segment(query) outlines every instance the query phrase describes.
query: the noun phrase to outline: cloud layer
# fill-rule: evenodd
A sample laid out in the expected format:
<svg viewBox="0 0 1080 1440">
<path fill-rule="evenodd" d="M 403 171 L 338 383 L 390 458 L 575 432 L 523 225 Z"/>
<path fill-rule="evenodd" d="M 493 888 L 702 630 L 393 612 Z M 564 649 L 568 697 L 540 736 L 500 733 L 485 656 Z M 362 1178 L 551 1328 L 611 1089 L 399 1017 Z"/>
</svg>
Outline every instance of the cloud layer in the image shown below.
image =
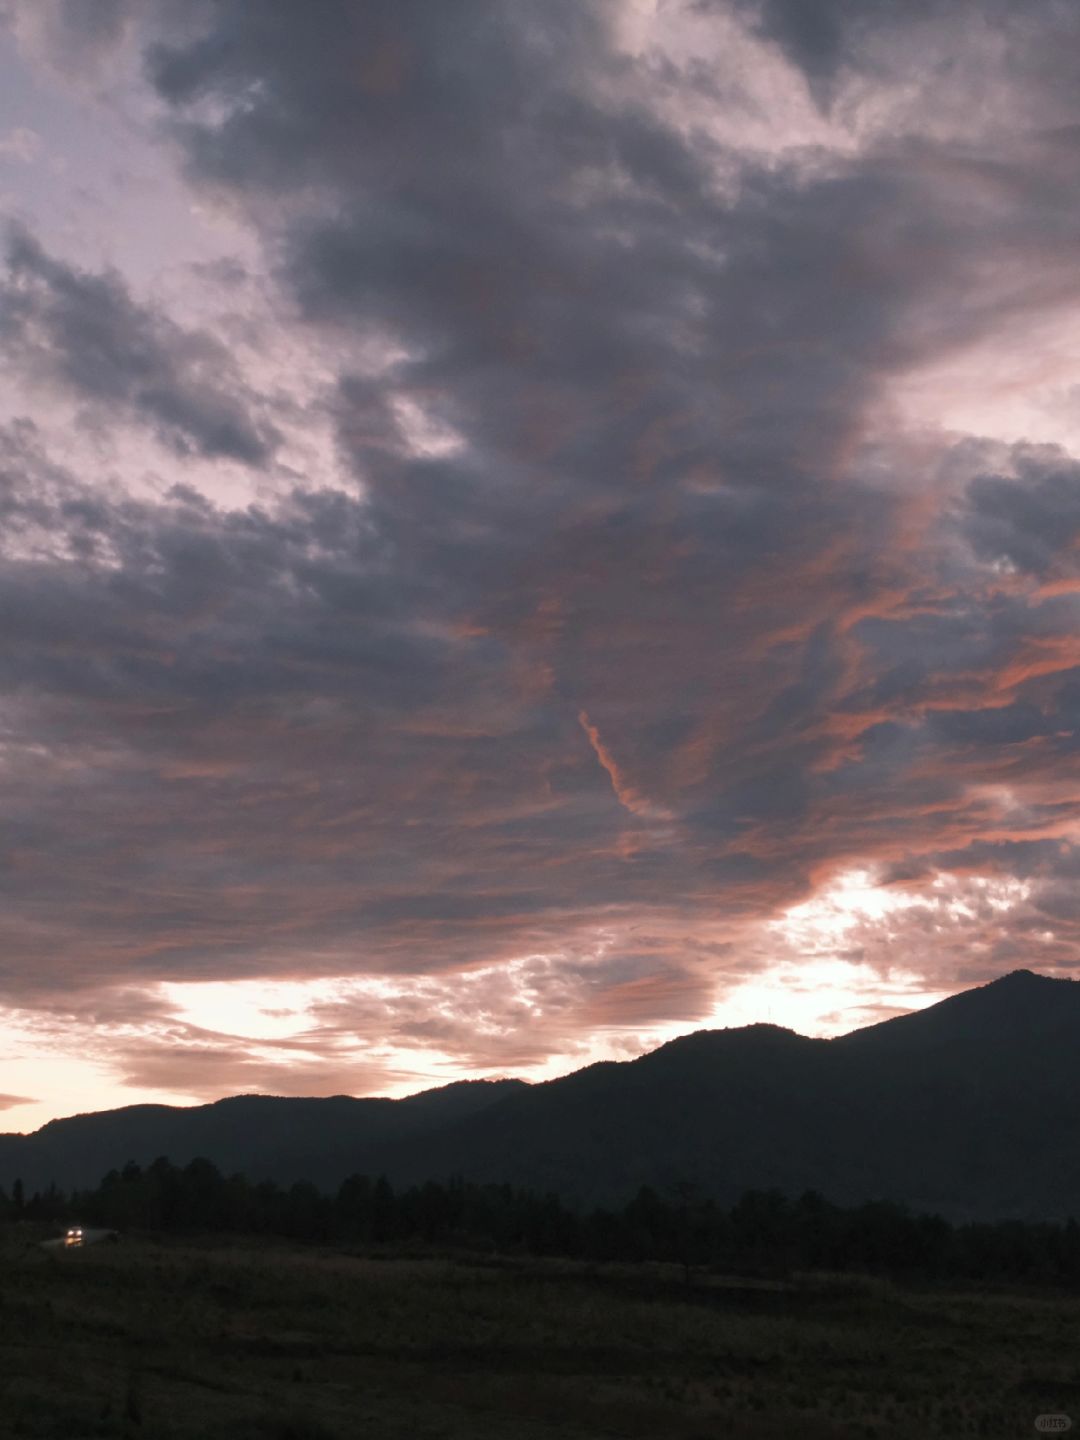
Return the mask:
<svg viewBox="0 0 1080 1440">
<path fill-rule="evenodd" d="M 93 1009 L 98 1059 L 134 1088 L 200 1095 L 240 1088 L 378 1088 L 434 1062 L 467 1071 L 543 1066 L 707 1021 L 727 992 L 776 966 L 837 956 L 882 977 L 904 969 L 936 993 L 1022 965 L 1069 974 L 1077 951 L 1080 464 L 1056 435 L 1007 430 L 990 391 L 977 425 L 951 424 L 950 397 L 987 372 L 996 396 L 1038 374 L 1051 407 L 1078 381 L 1050 335 L 1077 307 L 1076 16 L 1068 5 L 867 5 L 555 3 L 528 14 L 508 0 L 431 4 L 118 3 L 101 25 L 77 5 L 44 4 L 9 21 L 25 65 L 64 75 L 86 55 L 85 106 L 123 105 L 156 163 L 179 174 L 197 209 L 258 254 L 258 341 L 239 262 L 192 265 L 157 293 L 121 270 L 88 263 L 22 198 L 0 278 L 0 327 L 14 392 L 0 440 L 2 768 L 6 825 L 0 992 L 13 1013 L 59 1026 Z M 262 1041 L 184 1020 L 162 986 L 256 980 L 334 985 L 311 1000 L 296 1034 Z M 214 466 L 251 471 L 263 487 L 249 505 L 214 484 Z M 119 477 L 93 442 L 102 430 L 128 461 Z M 88 440 L 75 455 L 63 430 L 73 414 Z M 858 905 L 842 876 L 870 876 Z"/>
</svg>

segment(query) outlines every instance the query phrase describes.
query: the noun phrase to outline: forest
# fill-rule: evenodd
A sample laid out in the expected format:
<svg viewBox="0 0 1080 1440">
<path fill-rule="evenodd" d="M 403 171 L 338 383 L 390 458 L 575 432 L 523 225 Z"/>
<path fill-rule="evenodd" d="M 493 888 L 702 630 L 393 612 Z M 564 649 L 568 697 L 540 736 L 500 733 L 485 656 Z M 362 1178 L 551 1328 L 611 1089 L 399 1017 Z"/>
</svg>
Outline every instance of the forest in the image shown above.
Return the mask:
<svg viewBox="0 0 1080 1440">
<path fill-rule="evenodd" d="M 227 1176 L 208 1160 L 198 1158 L 179 1168 L 163 1156 L 144 1168 L 132 1163 L 108 1173 L 96 1189 L 66 1194 L 54 1186 L 28 1196 L 17 1179 L 10 1195 L 0 1189 L 0 1220 L 100 1226 L 128 1233 L 261 1235 L 300 1242 L 392 1247 L 621 1262 L 657 1261 L 681 1264 L 689 1280 L 696 1269 L 778 1278 L 800 1271 L 850 1272 L 917 1281 L 995 1281 L 1080 1290 L 1080 1225 L 1074 1217 L 1062 1224 L 1016 1221 L 955 1223 L 881 1199 L 845 1209 L 810 1189 L 793 1198 L 778 1190 L 749 1190 L 731 1207 L 721 1207 L 691 1183 L 674 1183 L 664 1192 L 645 1186 L 623 1207 L 577 1211 L 555 1195 L 502 1184 L 475 1184 L 461 1177 L 397 1189 L 383 1176 L 350 1175 L 332 1195 L 302 1181 L 285 1188 L 271 1181 L 251 1182 L 239 1174 Z"/>
</svg>

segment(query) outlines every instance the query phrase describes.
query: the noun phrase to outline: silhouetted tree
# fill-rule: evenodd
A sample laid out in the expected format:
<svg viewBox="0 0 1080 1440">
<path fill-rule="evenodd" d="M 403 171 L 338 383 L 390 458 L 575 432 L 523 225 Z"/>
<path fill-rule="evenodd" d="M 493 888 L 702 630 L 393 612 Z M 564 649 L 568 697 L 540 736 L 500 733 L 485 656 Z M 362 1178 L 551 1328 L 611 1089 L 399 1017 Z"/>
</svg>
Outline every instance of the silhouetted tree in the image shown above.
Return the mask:
<svg viewBox="0 0 1080 1440">
<path fill-rule="evenodd" d="M 331 1198 L 306 1181 L 285 1190 L 270 1180 L 253 1185 L 239 1173 L 226 1178 L 209 1160 L 198 1158 L 180 1169 L 161 1156 L 144 1170 L 132 1163 L 108 1172 L 95 1190 L 67 1196 L 53 1185 L 26 1200 L 22 1180 L 15 1181 L 10 1201 L 0 1190 L 0 1217 L 57 1221 L 69 1217 L 121 1230 L 210 1231 L 275 1235 L 322 1243 L 334 1239 L 374 1246 L 419 1243 L 599 1260 L 660 1260 L 681 1263 L 688 1279 L 696 1266 L 707 1265 L 734 1273 L 782 1275 L 798 1268 L 851 1269 L 906 1277 L 1009 1280 L 1080 1288 L 1080 1225 L 1074 1218 L 1061 1225 L 1008 1222 L 953 1225 L 938 1215 L 912 1215 L 906 1207 L 878 1200 L 844 1210 L 809 1190 L 793 1201 L 777 1190 L 750 1190 L 726 1210 L 691 1185 L 675 1186 L 665 1197 L 645 1186 L 622 1208 L 599 1208 L 580 1214 L 551 1192 L 541 1194 L 504 1184 L 474 1184 L 458 1176 L 396 1191 L 386 1177 L 349 1176 Z"/>
</svg>

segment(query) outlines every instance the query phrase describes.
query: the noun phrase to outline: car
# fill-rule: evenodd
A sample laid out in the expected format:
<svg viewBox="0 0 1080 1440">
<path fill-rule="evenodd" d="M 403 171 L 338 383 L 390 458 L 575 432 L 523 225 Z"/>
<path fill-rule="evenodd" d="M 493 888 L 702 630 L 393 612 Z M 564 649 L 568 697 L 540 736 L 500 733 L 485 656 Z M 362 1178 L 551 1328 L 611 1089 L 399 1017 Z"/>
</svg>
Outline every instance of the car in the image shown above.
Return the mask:
<svg viewBox="0 0 1080 1440">
<path fill-rule="evenodd" d="M 83 1244 L 84 1235 L 82 1226 L 72 1226 L 65 1231 L 64 1242 L 66 1246 L 78 1246 Z"/>
</svg>

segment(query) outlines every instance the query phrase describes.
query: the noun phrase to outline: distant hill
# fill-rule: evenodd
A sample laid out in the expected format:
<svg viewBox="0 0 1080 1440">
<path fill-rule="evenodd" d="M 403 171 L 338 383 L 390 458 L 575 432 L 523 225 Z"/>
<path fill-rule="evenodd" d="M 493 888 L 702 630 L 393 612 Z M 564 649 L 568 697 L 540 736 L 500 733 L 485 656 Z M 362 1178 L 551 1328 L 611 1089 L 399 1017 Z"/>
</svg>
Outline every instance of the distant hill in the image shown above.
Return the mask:
<svg viewBox="0 0 1080 1440">
<path fill-rule="evenodd" d="M 844 1047 L 872 1047 L 875 1053 L 913 1054 L 962 1045 L 982 1050 L 990 1060 L 998 1055 L 997 1047 L 1076 1041 L 1080 1024 L 1080 982 L 1045 977 L 1023 968 L 978 988 L 959 993 L 929 1007 L 860 1029 L 838 1038 L 835 1043 Z"/>
<path fill-rule="evenodd" d="M 0 1185 L 21 1174 L 27 1186 L 94 1184 L 107 1169 L 165 1154 L 177 1164 L 199 1154 L 252 1178 L 307 1179 L 333 1186 L 350 1171 L 385 1172 L 397 1183 L 461 1175 L 552 1189 L 580 1203 L 620 1202 L 645 1182 L 662 1189 L 687 1182 L 728 1203 L 749 1187 L 776 1187 L 794 1194 L 813 1187 L 840 1204 L 884 1197 L 958 1218 L 1080 1218 L 1080 984 L 1020 971 L 927 1008 L 829 1040 L 811 1039 L 773 1025 L 759 1025 L 689 1034 L 631 1062 L 602 1062 L 548 1083 L 470 1082 L 400 1100 L 238 1098 L 192 1109 L 146 1106 L 53 1122 L 29 1137 L 0 1136 Z"/>
<path fill-rule="evenodd" d="M 1080 1217 L 1080 984 L 1019 971 L 923 1010 L 829 1040 L 814 1040 L 776 1026 L 758 1025 L 684 1036 L 632 1062 L 595 1066 L 515 1095 L 428 1138 L 422 1146 L 407 1142 L 391 1147 L 386 1169 L 406 1180 L 457 1170 L 475 1179 L 504 1179 L 553 1189 L 585 1203 L 617 1201 L 642 1182 L 664 1187 L 684 1180 L 727 1202 L 747 1188 L 774 1186 L 792 1193 L 814 1187 L 841 1204 L 885 1197 L 960 1219 Z"/>
<path fill-rule="evenodd" d="M 462 1081 L 401 1099 L 300 1098 L 245 1095 L 195 1107 L 139 1105 L 51 1121 L 32 1135 L 0 1135 L 0 1183 L 9 1193 L 14 1178 L 21 1177 L 28 1193 L 54 1182 L 64 1189 L 97 1185 L 105 1172 L 133 1160 L 142 1165 L 162 1155 L 181 1165 L 198 1156 L 209 1158 L 227 1173 L 241 1172 L 252 1179 L 272 1178 L 286 1184 L 302 1178 L 323 1186 L 336 1186 L 345 1175 L 372 1169 L 386 1143 L 435 1131 L 526 1087 L 522 1080 Z"/>
</svg>

